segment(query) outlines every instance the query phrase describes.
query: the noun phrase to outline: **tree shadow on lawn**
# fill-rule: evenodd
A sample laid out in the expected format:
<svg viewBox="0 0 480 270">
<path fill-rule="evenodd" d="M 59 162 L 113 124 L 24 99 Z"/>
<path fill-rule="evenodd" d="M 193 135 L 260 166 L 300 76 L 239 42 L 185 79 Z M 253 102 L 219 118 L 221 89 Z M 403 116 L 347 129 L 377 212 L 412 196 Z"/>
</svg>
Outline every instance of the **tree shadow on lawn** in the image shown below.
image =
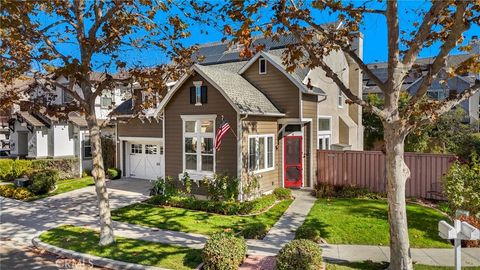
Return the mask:
<svg viewBox="0 0 480 270">
<path fill-rule="evenodd" d="M 446 242 L 438 236 L 438 231 L 437 227 L 439 221 L 445 218 L 442 214 L 433 209 L 428 208 L 415 204 L 407 204 L 407 217 L 409 229 L 415 229 L 424 233 L 422 237 L 427 238 L 431 241 L 441 244 L 446 244 Z M 345 207 L 346 213 L 353 216 L 372 218 L 377 219 L 388 224 L 388 208 L 387 201 L 379 200 L 356 199 L 354 200 L 346 201 L 340 205 Z M 410 237 L 418 237 L 414 235 L 410 235 Z"/>
<path fill-rule="evenodd" d="M 98 233 L 92 230 L 70 226 L 61 226 L 41 235 L 41 239 L 46 242 L 63 248 L 121 261 L 147 265 L 161 266 L 175 269 L 179 267 L 179 262 L 185 268 L 195 268 L 202 262 L 201 250 L 191 249 L 186 247 L 176 246 L 172 246 L 164 244 L 139 240 L 116 237 L 116 242 L 107 246 L 98 246 L 99 238 Z"/>
</svg>

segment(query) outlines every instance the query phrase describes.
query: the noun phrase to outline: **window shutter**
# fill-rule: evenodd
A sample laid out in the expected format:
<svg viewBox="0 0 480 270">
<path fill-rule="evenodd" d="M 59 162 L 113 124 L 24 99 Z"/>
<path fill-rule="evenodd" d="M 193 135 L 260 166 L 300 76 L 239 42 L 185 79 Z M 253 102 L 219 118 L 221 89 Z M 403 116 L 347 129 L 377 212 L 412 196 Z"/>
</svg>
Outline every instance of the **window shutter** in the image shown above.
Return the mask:
<svg viewBox="0 0 480 270">
<path fill-rule="evenodd" d="M 201 102 L 202 104 L 206 104 L 207 102 L 207 86 L 201 86 Z"/>
<path fill-rule="evenodd" d="M 196 102 L 196 90 L 194 86 L 192 87 L 190 87 L 190 104 L 195 104 Z"/>
</svg>

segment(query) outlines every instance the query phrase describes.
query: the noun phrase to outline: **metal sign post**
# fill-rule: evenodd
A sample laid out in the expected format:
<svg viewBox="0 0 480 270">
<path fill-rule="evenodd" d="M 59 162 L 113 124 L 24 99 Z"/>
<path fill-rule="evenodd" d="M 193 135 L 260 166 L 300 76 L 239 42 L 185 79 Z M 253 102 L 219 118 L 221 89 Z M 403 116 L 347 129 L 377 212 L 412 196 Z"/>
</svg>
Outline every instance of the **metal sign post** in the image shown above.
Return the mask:
<svg viewBox="0 0 480 270">
<path fill-rule="evenodd" d="M 480 240 L 480 230 L 474 227 L 468 223 L 455 219 L 454 222 L 454 226 L 452 226 L 445 221 L 440 221 L 438 225 L 439 236 L 444 239 L 450 239 L 448 240 L 454 239 L 455 265 L 455 270 L 461 270 L 461 240 Z"/>
</svg>

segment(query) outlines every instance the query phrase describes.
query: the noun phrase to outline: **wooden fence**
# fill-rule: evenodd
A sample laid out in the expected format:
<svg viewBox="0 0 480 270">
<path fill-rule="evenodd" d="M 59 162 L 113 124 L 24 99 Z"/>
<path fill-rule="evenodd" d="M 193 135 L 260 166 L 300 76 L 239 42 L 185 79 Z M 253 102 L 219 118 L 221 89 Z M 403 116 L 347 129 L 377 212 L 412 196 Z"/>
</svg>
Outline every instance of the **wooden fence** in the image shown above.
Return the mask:
<svg viewBox="0 0 480 270">
<path fill-rule="evenodd" d="M 367 188 L 374 192 L 385 192 L 386 188 L 385 169 L 385 157 L 383 153 L 379 151 L 347 151 L 317 150 L 317 182 L 330 183 L 336 185 L 353 185 Z M 411 175 L 406 185 L 406 197 L 412 197 L 434 199 L 442 199 L 441 192 L 441 179 L 451 166 L 455 159 L 455 155 L 439 154 L 409 153 L 405 153 L 405 161 L 411 172 Z"/>
</svg>

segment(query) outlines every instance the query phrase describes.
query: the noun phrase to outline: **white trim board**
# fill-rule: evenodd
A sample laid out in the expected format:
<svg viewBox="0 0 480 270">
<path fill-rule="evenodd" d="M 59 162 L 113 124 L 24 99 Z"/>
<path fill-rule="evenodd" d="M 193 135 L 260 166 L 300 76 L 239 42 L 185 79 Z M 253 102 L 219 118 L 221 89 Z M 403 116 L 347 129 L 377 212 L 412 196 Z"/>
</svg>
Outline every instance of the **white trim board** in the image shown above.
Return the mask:
<svg viewBox="0 0 480 270">
<path fill-rule="evenodd" d="M 163 138 L 153 137 L 132 137 L 124 136 L 120 136 L 118 137 L 120 141 L 126 141 L 143 142 L 163 142 Z"/>
</svg>

